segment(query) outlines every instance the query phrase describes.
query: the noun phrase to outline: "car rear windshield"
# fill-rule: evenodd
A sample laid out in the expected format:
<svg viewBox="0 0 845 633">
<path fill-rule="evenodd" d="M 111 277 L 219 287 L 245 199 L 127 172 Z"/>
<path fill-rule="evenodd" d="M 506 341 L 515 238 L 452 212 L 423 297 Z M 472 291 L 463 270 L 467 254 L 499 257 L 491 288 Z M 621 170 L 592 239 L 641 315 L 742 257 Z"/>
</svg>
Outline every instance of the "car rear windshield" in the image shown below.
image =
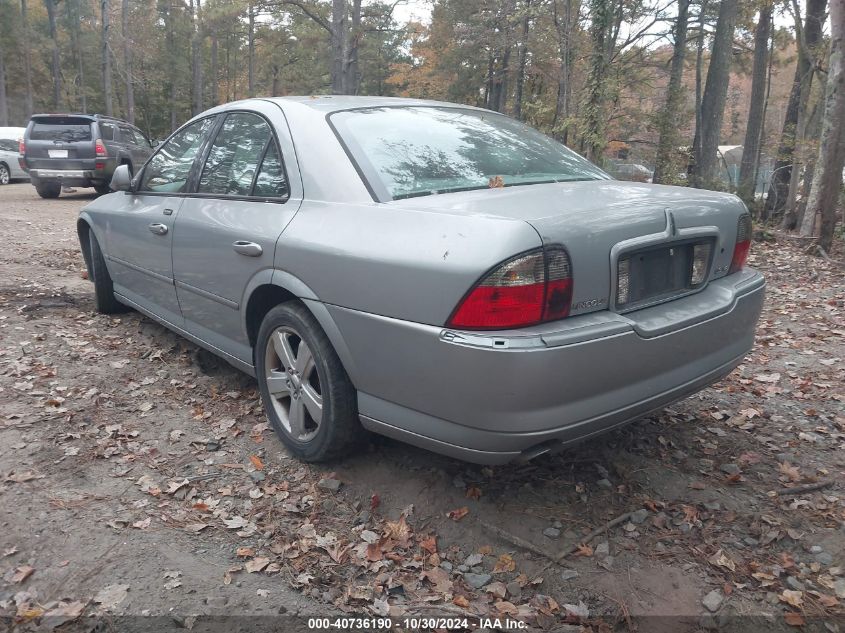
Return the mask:
<svg viewBox="0 0 845 633">
<path fill-rule="evenodd" d="M 87 141 L 92 140 L 91 129 L 91 121 L 87 119 L 68 117 L 64 118 L 58 117 L 52 117 L 48 119 L 35 120 L 29 135 L 31 140 L 36 140 L 52 141 L 56 140 L 68 142 Z"/>
<path fill-rule="evenodd" d="M 495 187 L 610 178 L 604 172 L 558 142 L 515 120 L 495 113 L 458 108 L 405 106 L 401 107 L 378 107 L 336 112 L 330 120 L 378 200 L 386 200 Z"/>
</svg>

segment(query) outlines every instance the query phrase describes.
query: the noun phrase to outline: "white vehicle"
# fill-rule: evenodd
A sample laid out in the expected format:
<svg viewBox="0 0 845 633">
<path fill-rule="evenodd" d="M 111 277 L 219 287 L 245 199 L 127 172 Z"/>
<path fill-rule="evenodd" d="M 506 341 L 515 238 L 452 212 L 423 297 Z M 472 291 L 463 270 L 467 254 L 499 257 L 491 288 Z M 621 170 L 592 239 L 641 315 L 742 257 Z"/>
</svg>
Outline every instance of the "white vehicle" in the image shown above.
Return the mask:
<svg viewBox="0 0 845 633">
<path fill-rule="evenodd" d="M 29 180 L 29 176 L 21 167 L 19 161 L 19 141 L 24 135 L 25 128 L 19 127 L 0 127 L 0 185 L 5 185 L 14 180 Z"/>
</svg>

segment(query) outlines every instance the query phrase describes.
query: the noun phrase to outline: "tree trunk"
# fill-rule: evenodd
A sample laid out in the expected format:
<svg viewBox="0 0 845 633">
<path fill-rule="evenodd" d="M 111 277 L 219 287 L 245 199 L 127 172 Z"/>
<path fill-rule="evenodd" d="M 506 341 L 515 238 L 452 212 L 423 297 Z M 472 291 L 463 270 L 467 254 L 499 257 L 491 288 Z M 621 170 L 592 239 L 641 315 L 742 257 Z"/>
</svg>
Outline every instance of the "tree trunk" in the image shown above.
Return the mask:
<svg viewBox="0 0 845 633">
<path fill-rule="evenodd" d="M 820 218 L 818 230 L 820 246 L 827 251 L 831 249 L 836 221 L 836 214 L 842 187 L 842 171 L 845 164 L 845 0 L 830 0 L 831 41 L 827 83 L 825 92 L 823 126 L 812 186 L 800 233 L 805 236 L 813 234 L 816 217 Z"/>
<path fill-rule="evenodd" d="M 675 25 L 674 46 L 665 106 L 659 120 L 659 137 L 655 168 L 653 179 L 655 183 L 673 182 L 679 166 L 675 164 L 674 158 L 677 154 L 680 143 L 677 122 L 677 117 L 681 107 L 683 95 L 683 89 L 682 82 L 686 50 L 690 0 L 680 0 L 678 4 L 678 14 Z"/>
<path fill-rule="evenodd" d="M 610 0 L 591 0 L 590 5 L 591 24 L 590 33 L 592 48 L 590 59 L 590 69 L 587 81 L 587 100 L 584 107 L 584 132 L 581 139 L 581 150 L 591 161 L 601 164 L 603 151 L 606 145 L 605 132 L 607 119 L 605 109 L 607 89 L 609 58 L 607 51 L 608 47 L 608 35 L 612 22 L 613 11 Z"/>
<path fill-rule="evenodd" d="M 353 0 L 351 20 L 351 27 L 348 32 L 347 37 L 347 43 L 344 49 L 345 53 L 342 76 L 343 90 L 344 94 L 356 95 L 358 91 L 360 76 L 358 56 L 361 34 L 361 10 L 362 4 L 361 0 Z"/>
<path fill-rule="evenodd" d="M 31 48 L 32 44 L 28 18 L 28 14 L 26 0 L 21 0 L 21 11 L 23 35 L 24 47 L 24 55 L 23 55 L 25 82 L 25 113 L 27 120 L 33 113 L 33 98 L 32 77 Z"/>
<path fill-rule="evenodd" d="M 56 21 L 56 0 L 44 0 L 47 11 L 48 17 L 49 32 L 52 44 L 51 69 L 52 78 L 53 106 L 55 110 L 60 110 L 62 106 L 61 81 L 61 73 L 60 54 Z"/>
<path fill-rule="evenodd" d="M 821 40 L 827 0 L 807 0 L 807 11 L 803 27 L 801 28 L 800 16 L 796 15 L 796 30 L 800 30 L 799 37 L 803 35 L 804 44 L 798 46 L 798 60 L 784 120 L 778 152 L 762 218 L 768 219 L 781 213 L 788 203 L 788 191 L 792 173 L 792 167 L 802 94 L 810 91 L 813 73 L 812 59 L 805 53 L 816 49 Z M 784 224 L 789 229 L 794 224 L 795 217 L 784 217 Z"/>
<path fill-rule="evenodd" d="M 522 107 L 525 77 L 528 53 L 528 41 L 530 25 L 530 18 L 531 0 L 525 0 L 524 15 L 522 23 L 522 36 L 519 45 L 516 84 L 513 114 L 515 118 L 522 120 Z"/>
<path fill-rule="evenodd" d="M 570 111 L 571 95 L 572 90 L 571 85 L 572 68 L 574 63 L 574 50 L 572 34 L 580 9 L 580 2 L 576 0 L 563 0 L 563 9 L 559 12 L 558 5 L 559 0 L 553 0 L 554 21 L 558 38 L 559 66 L 556 104 L 552 125 L 552 130 L 555 137 L 565 143 L 568 139 L 568 120 Z"/>
<path fill-rule="evenodd" d="M 331 88 L 333 94 L 344 94 L 344 65 L 346 58 L 346 52 L 345 50 L 347 41 L 346 32 L 346 19 L 347 7 L 346 0 L 332 0 L 332 27 L 330 31 L 330 44 L 332 56 L 331 77 Z"/>
<path fill-rule="evenodd" d="M 78 0 L 70 0 L 66 2 L 66 15 L 71 35 L 71 41 L 77 69 L 77 77 L 75 82 L 78 93 L 80 112 L 87 113 L 87 94 L 84 79 L 84 72 L 82 54 L 80 43 L 80 21 Z"/>
<path fill-rule="evenodd" d="M 255 97 L 255 9 L 254 5 L 251 1 L 248 6 L 248 97 Z"/>
<path fill-rule="evenodd" d="M 5 127 L 9 125 L 8 105 L 6 87 L 6 76 L 4 56 L 4 52 L 2 46 L 0 46 L 0 127 Z"/>
<path fill-rule="evenodd" d="M 192 85 L 193 106 L 192 111 L 194 115 L 199 114 L 203 109 L 202 63 L 200 47 L 201 45 L 201 0 L 196 0 L 196 6 L 194 0 L 190 0 L 192 28 L 191 49 Z"/>
<path fill-rule="evenodd" d="M 108 116 L 113 116 L 112 94 L 112 77 L 111 58 L 109 48 L 109 31 L 110 27 L 109 10 L 109 0 L 101 0 L 102 34 L 101 48 L 102 58 L 103 89 L 104 95 L 105 114 Z"/>
<path fill-rule="evenodd" d="M 126 114 L 127 120 L 134 125 L 135 117 L 135 107 L 132 63 L 132 50 L 130 45 L 129 24 L 129 13 L 130 11 L 129 0 L 122 0 L 122 28 L 125 75 L 126 109 Z"/>
<path fill-rule="evenodd" d="M 210 88 L 210 93 L 211 105 L 214 106 L 218 105 L 218 42 L 216 30 L 211 33 L 211 49 Z"/>
<path fill-rule="evenodd" d="M 697 45 L 695 76 L 695 128 L 693 144 L 693 151 L 700 143 L 700 137 L 702 126 L 702 119 L 701 115 L 703 84 L 702 75 L 704 43 L 704 32 L 706 11 L 708 2 L 705 0 L 701 0 L 700 8 L 698 18 L 699 35 Z M 694 152 L 687 166 L 688 175 L 692 178 L 695 167 L 695 157 Z"/>
<path fill-rule="evenodd" d="M 773 4 L 768 4 L 760 10 L 759 20 L 755 30 L 755 42 L 751 92 L 749 112 L 740 170 L 738 194 L 748 204 L 753 204 L 755 197 L 757 175 L 764 122 L 764 113 L 768 74 L 769 41 L 772 23 Z"/>
<path fill-rule="evenodd" d="M 177 107 L 177 79 L 175 66 L 171 64 L 169 68 L 170 92 L 170 124 L 171 132 L 176 130 L 178 124 Z M 167 6 L 167 21 L 166 25 L 167 37 L 167 49 L 170 56 L 175 59 L 175 43 L 174 10 L 173 0 L 169 0 Z"/>
<path fill-rule="evenodd" d="M 701 132 L 696 134 L 698 143 L 694 148 L 695 159 L 694 174 L 694 184 L 698 187 L 712 186 L 718 177 L 717 166 L 717 152 L 720 139 L 722 122 L 725 108 L 731 62 L 734 29 L 738 11 L 738 3 L 733 0 L 726 0 L 721 2 L 709 67 L 701 105 Z"/>
</svg>

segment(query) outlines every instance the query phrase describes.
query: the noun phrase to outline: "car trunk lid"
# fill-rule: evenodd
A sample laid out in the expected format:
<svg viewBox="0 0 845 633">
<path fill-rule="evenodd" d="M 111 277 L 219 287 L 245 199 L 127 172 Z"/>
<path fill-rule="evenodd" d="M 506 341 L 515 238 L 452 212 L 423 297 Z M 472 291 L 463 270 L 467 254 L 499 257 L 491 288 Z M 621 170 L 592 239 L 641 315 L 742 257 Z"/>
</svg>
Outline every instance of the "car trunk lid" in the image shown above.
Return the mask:
<svg viewBox="0 0 845 633">
<path fill-rule="evenodd" d="M 706 280 L 725 275 L 730 263 L 739 215 L 746 210 L 734 196 L 708 191 L 607 180 L 529 185 L 444 194 L 395 201 L 388 204 L 447 213 L 473 214 L 521 219 L 535 228 L 544 244 L 562 244 L 570 254 L 574 284 L 571 315 L 606 309 L 622 312 L 651 305 L 697 291 L 706 285 Z M 701 257 L 702 244 L 707 244 L 705 281 L 697 286 L 689 283 L 695 256 Z M 620 260 L 628 260 L 628 279 L 631 300 L 619 302 Z"/>
</svg>

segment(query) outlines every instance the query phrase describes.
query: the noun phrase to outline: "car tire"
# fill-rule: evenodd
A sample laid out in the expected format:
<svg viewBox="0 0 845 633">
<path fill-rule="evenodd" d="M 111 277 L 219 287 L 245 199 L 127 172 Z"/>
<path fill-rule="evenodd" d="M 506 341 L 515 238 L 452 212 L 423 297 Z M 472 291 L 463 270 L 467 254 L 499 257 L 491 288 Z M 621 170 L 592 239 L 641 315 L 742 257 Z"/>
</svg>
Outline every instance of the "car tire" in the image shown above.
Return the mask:
<svg viewBox="0 0 845 633">
<path fill-rule="evenodd" d="M 110 193 L 111 191 L 109 184 L 100 184 L 94 186 L 95 190 L 98 195 L 104 195 Z"/>
<path fill-rule="evenodd" d="M 10 171 L 8 166 L 4 163 L 0 163 L 0 185 L 6 185 L 10 183 L 11 179 Z"/>
<path fill-rule="evenodd" d="M 128 309 L 116 299 L 114 295 L 113 282 L 106 266 L 105 260 L 93 231 L 89 229 L 89 238 L 91 267 L 89 274 L 94 285 L 95 295 L 95 302 L 97 311 L 103 314 L 111 314 L 124 312 Z"/>
<path fill-rule="evenodd" d="M 294 456 L 308 462 L 330 461 L 349 454 L 365 439 L 366 433 L 358 420 L 356 392 L 337 354 L 316 319 L 302 303 L 291 301 L 280 304 L 268 312 L 261 325 L 254 350 L 255 369 L 266 414 L 281 440 Z"/>
<path fill-rule="evenodd" d="M 47 199 L 54 199 L 59 197 L 61 193 L 61 187 L 60 183 L 48 182 L 46 183 L 40 183 L 35 186 L 37 192 L 40 197 Z"/>
</svg>

